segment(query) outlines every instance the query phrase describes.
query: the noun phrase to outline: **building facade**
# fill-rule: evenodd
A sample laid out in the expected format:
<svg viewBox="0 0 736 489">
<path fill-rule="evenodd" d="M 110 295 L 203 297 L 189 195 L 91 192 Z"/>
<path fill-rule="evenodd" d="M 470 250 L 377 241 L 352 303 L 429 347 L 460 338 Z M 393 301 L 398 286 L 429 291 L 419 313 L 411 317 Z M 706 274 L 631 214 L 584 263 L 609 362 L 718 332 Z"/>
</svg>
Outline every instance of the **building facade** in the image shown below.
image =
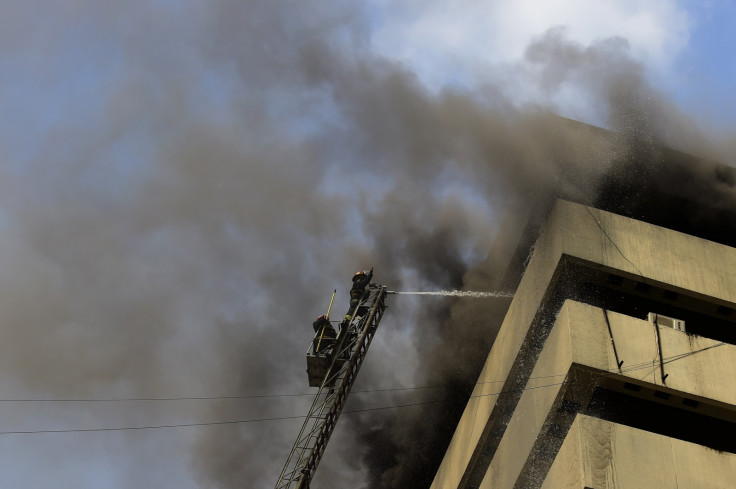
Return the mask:
<svg viewBox="0 0 736 489">
<path fill-rule="evenodd" d="M 727 246 L 583 205 L 558 200 L 544 224 L 498 334 L 433 483 L 431 489 L 524 489 L 735 488 L 736 480 L 736 249 Z"/>
</svg>

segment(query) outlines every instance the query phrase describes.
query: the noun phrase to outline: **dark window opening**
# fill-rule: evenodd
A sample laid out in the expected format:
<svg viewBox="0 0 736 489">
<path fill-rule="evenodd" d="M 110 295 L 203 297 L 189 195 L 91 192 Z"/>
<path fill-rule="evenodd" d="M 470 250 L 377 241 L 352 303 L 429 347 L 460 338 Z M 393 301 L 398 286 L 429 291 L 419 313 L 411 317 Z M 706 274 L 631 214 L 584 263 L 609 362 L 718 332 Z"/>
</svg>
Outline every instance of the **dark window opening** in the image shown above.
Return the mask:
<svg viewBox="0 0 736 489">
<path fill-rule="evenodd" d="M 675 292 L 669 290 L 665 290 L 663 293 L 663 298 L 667 300 L 674 301 L 679 297 L 679 294 Z"/>
<path fill-rule="evenodd" d="M 607 282 L 613 285 L 621 285 L 624 279 L 620 276 L 612 274 L 609 274 Z"/>
<path fill-rule="evenodd" d="M 557 292 L 568 298 L 608 310 L 645 320 L 650 312 L 678 319 L 683 320 L 688 334 L 693 334 L 736 345 L 736 314 L 732 314 L 730 307 L 714 304 L 681 292 L 672 291 L 654 283 L 643 283 L 640 278 L 627 278 L 603 269 L 598 265 L 567 258 L 560 264 L 561 270 L 556 286 Z M 672 299 L 676 297 L 677 303 Z"/>
<path fill-rule="evenodd" d="M 649 285 L 644 283 L 638 282 L 635 285 L 635 290 L 639 292 L 645 293 L 649 293 L 650 292 L 652 287 Z"/>
<path fill-rule="evenodd" d="M 719 306 L 717 312 L 720 315 L 725 316 L 729 316 L 732 314 L 733 310 L 732 308 L 724 306 Z"/>
<path fill-rule="evenodd" d="M 699 401 L 687 398 L 684 398 L 682 402 L 683 405 L 693 408 L 697 408 L 699 404 Z"/>
<path fill-rule="evenodd" d="M 583 413 L 616 423 L 705 446 L 717 450 L 736 453 L 736 423 L 734 423 L 681 408 L 644 399 L 598 387 L 594 392 L 591 401 Z M 696 400 L 684 399 L 683 404 L 688 401 L 698 404 Z"/>
</svg>

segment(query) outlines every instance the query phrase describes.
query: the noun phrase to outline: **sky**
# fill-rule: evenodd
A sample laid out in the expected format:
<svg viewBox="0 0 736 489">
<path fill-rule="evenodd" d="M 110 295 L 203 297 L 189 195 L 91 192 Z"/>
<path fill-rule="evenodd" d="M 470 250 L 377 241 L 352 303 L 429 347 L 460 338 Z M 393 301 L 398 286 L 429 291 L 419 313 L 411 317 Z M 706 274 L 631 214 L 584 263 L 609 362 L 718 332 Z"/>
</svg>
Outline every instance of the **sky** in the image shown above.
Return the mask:
<svg viewBox="0 0 736 489">
<path fill-rule="evenodd" d="M 613 164 L 616 149 L 588 144 L 557 124 L 557 115 L 646 138 L 732 164 L 735 146 L 736 36 L 732 28 L 736 7 L 732 1 L 414 1 L 321 2 L 290 4 L 257 0 L 3 1 L 0 8 L 0 487 L 126 488 L 130 487 L 199 488 L 272 487 L 310 404 L 304 359 L 314 317 L 323 312 L 335 288 L 338 314 L 347 308 L 350 278 L 357 269 L 375 266 L 375 280 L 397 290 L 487 289 L 498 266 L 488 254 L 505 217 L 560 189 L 578 196 L 594 195 L 596 178 Z M 392 299 L 355 389 L 347 409 L 356 410 L 435 400 L 423 387 L 466 383 L 482 357 L 494 337 L 476 319 L 492 305 L 403 296 Z M 399 487 L 432 456 L 433 438 L 420 426 L 438 412 L 395 408 L 346 414 L 341 420 L 315 480 L 315 487 Z M 163 428 L 114 430 L 165 425 L 200 425 Z"/>
</svg>

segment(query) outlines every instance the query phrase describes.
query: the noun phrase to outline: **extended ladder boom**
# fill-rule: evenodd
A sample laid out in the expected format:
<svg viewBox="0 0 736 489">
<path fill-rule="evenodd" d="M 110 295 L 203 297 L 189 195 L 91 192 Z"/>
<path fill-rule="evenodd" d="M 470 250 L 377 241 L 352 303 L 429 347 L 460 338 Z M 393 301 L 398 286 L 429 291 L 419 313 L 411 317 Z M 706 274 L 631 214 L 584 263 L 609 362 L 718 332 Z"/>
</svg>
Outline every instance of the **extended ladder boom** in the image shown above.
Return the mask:
<svg viewBox="0 0 736 489">
<path fill-rule="evenodd" d="M 337 339 L 330 365 L 310 408 L 299 434 L 274 489 L 308 489 L 311 481 L 358 373 L 385 309 L 386 287 L 371 284 L 368 288 L 370 294 L 353 311 L 348 324 L 342 327 Z"/>
</svg>

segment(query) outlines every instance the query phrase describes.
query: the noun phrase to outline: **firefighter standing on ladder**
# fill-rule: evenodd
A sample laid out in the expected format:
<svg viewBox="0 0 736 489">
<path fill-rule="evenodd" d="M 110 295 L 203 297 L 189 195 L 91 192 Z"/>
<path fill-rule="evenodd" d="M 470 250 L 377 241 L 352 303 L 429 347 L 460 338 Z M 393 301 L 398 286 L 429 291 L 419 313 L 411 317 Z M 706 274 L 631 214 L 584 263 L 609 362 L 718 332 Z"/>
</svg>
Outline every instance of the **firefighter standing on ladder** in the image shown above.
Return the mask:
<svg viewBox="0 0 736 489">
<path fill-rule="evenodd" d="M 313 352 L 315 355 L 331 347 L 337 337 L 337 334 L 329 319 L 329 315 L 335 298 L 336 290 L 334 290 L 332 296 L 328 309 L 327 314 L 319 316 L 313 323 L 314 332 L 318 334 L 314 337 Z"/>
<path fill-rule="evenodd" d="M 314 344 L 314 353 L 317 354 L 331 346 L 337 336 L 336 332 L 329 320 L 329 316 L 325 315 L 320 315 L 313 323 L 314 331 L 319 334 L 315 337 Z"/>
<path fill-rule="evenodd" d="M 332 340 L 331 353 L 307 354 L 307 371 L 310 387 L 319 387 L 300 431 L 277 481 L 275 489 L 308 489 L 318 466 L 359 371 L 385 309 L 386 286 L 371 283 L 373 269 L 368 272 L 360 271 L 355 276 L 351 293 L 351 309 L 348 313 L 361 317 L 347 322 L 348 329 L 340 332 L 337 338 Z M 330 328 L 329 315 L 336 292 L 335 290 L 326 314 L 317 318 L 313 325 L 317 333 L 314 341 L 329 339 L 325 333 Z M 339 345 L 340 351 L 335 351 Z"/>
<path fill-rule="evenodd" d="M 373 275 L 373 269 L 369 271 L 362 270 L 355 273 L 352 279 L 353 285 L 350 291 L 350 307 L 348 313 L 344 319 L 344 323 L 349 323 L 352 319 L 351 315 L 355 310 L 355 309 L 365 297 L 366 287 L 368 286 Z"/>
</svg>

